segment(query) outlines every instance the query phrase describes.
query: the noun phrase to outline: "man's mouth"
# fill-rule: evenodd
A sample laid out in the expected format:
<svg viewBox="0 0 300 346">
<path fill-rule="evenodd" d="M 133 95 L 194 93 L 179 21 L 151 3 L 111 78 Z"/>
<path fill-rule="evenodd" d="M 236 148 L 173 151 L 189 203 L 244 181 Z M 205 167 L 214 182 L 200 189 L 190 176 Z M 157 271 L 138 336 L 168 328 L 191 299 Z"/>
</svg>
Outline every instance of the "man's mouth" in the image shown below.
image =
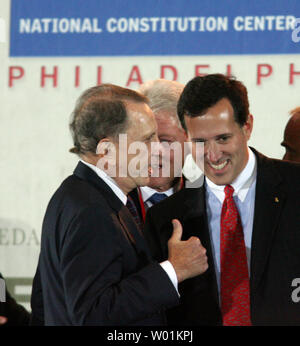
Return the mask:
<svg viewBox="0 0 300 346">
<path fill-rule="evenodd" d="M 210 166 L 214 169 L 218 171 L 222 170 L 228 163 L 229 161 L 227 158 L 227 160 L 219 164 L 214 164 L 210 162 L 209 163 Z"/>
</svg>

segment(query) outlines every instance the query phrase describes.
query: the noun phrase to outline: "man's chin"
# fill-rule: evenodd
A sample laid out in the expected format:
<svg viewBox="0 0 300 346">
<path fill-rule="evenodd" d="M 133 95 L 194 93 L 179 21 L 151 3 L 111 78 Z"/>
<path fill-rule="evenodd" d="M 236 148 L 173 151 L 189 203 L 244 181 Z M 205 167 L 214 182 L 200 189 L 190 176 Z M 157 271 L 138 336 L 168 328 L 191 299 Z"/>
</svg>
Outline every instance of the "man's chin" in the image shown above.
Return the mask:
<svg viewBox="0 0 300 346">
<path fill-rule="evenodd" d="M 150 182 L 150 178 L 148 177 L 140 177 L 136 179 L 136 185 L 139 186 L 148 186 Z"/>
<path fill-rule="evenodd" d="M 169 189 L 172 185 L 173 180 L 172 180 L 169 178 L 167 178 L 151 177 L 149 182 L 148 187 L 152 188 L 152 189 L 165 191 Z"/>
</svg>

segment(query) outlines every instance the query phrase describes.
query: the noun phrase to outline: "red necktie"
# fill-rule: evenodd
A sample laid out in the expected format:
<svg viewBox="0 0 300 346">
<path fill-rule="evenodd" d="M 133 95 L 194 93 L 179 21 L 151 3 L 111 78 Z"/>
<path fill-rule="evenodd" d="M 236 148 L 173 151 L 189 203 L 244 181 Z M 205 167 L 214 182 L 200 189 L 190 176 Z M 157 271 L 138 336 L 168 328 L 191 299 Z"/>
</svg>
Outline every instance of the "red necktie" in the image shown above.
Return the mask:
<svg viewBox="0 0 300 346">
<path fill-rule="evenodd" d="M 223 319 L 223 325 L 229 325 L 242 326 L 251 325 L 250 314 L 249 276 L 248 272 L 246 252 L 243 231 L 239 214 L 233 198 L 233 194 L 234 190 L 232 186 L 228 185 L 224 189 L 225 195 L 225 199 L 222 206 L 221 223 L 221 307 Z"/>
</svg>

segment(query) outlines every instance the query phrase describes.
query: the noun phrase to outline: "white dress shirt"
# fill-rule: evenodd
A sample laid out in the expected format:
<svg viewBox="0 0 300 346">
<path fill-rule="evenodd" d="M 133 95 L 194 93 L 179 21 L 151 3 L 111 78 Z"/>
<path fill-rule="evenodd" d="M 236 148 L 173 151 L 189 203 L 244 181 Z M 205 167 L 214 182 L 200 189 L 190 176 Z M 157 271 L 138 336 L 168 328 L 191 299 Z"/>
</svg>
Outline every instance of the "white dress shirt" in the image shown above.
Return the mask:
<svg viewBox="0 0 300 346">
<path fill-rule="evenodd" d="M 96 166 L 86 162 L 81 159 L 80 160 L 81 162 L 86 165 L 94 171 L 112 190 L 115 194 L 121 201 L 125 206 L 127 202 L 127 197 L 124 193 L 120 188 L 114 179 L 110 177 L 102 170 Z M 169 277 L 177 292 L 178 292 L 178 282 L 176 273 L 172 264 L 171 264 L 168 260 L 161 263 L 160 264 L 161 266 L 165 271 Z"/>
<path fill-rule="evenodd" d="M 250 266 L 251 244 L 253 226 L 256 182 L 257 169 L 256 158 L 253 152 L 248 147 L 249 156 L 248 161 L 244 169 L 231 185 L 234 189 L 233 197 L 240 215 L 243 229 L 249 275 L 250 275 Z M 206 198 L 208 222 L 210 236 L 212 249 L 219 292 L 220 292 L 220 228 L 222 204 L 225 198 L 225 193 L 224 191 L 225 185 L 221 186 L 215 184 L 207 178 L 205 179 L 206 189 Z"/>
</svg>

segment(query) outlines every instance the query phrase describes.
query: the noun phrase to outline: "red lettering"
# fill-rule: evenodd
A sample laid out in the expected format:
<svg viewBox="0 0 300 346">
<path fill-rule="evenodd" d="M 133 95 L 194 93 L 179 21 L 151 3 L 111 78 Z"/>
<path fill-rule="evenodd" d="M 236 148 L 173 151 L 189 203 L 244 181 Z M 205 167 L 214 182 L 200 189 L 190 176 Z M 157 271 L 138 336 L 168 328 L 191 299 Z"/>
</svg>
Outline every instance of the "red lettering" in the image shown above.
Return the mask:
<svg viewBox="0 0 300 346">
<path fill-rule="evenodd" d="M 45 85 L 45 80 L 46 78 L 50 78 L 53 79 L 53 87 L 57 87 L 57 79 L 58 71 L 57 66 L 54 66 L 53 73 L 51 74 L 46 74 L 45 70 L 46 70 L 45 66 L 42 66 L 41 73 L 41 87 L 44 87 Z"/>
<path fill-rule="evenodd" d="M 80 84 L 80 66 L 76 66 L 75 69 L 75 85 L 73 86 L 78 87 Z"/>
<path fill-rule="evenodd" d="M 102 83 L 102 66 L 98 66 L 97 69 L 97 85 L 101 85 Z"/>
<path fill-rule="evenodd" d="M 273 70 L 272 66 L 268 64 L 258 64 L 257 67 L 257 85 L 261 85 L 261 81 L 263 77 L 264 78 L 268 77 L 272 74 Z"/>
<path fill-rule="evenodd" d="M 290 64 L 289 82 L 290 85 L 294 84 L 294 75 L 300 75 L 300 71 L 294 71 L 294 64 L 292 64 L 294 63 Z"/>
<path fill-rule="evenodd" d="M 166 70 L 170 70 L 173 75 L 173 79 L 170 80 L 177 81 L 177 79 L 178 75 L 177 70 L 174 66 L 170 65 L 162 65 L 161 68 L 160 78 L 165 79 L 166 79 L 165 76 L 165 72 Z"/>
<path fill-rule="evenodd" d="M 23 68 L 19 66 L 10 66 L 9 69 L 9 87 L 12 87 L 13 85 L 13 81 L 19 79 L 20 79 L 24 76 L 25 72 Z"/>
<path fill-rule="evenodd" d="M 196 65 L 195 68 L 195 77 L 198 76 L 204 76 L 207 74 L 200 73 L 200 69 L 204 68 L 208 68 L 211 66 L 209 65 Z"/>
<path fill-rule="evenodd" d="M 132 82 L 138 82 L 139 84 L 143 84 L 142 79 L 138 66 L 134 65 L 132 69 L 129 76 L 128 80 L 126 84 L 127 88 Z"/>
<path fill-rule="evenodd" d="M 232 75 L 232 73 L 231 64 L 227 64 L 229 65 L 226 65 L 226 75 L 227 77 L 231 77 Z"/>
</svg>

